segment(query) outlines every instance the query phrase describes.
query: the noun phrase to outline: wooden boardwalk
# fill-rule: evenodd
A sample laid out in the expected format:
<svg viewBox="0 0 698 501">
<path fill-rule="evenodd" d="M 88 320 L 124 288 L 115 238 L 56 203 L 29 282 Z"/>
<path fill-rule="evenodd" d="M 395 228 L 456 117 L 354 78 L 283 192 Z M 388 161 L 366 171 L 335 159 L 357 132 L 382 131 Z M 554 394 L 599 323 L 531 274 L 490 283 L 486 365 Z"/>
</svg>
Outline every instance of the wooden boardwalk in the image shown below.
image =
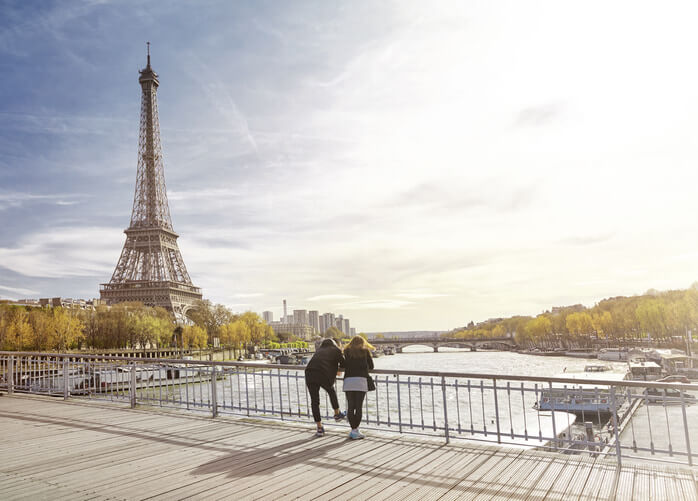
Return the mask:
<svg viewBox="0 0 698 501">
<path fill-rule="evenodd" d="M 345 432 L 330 432 L 323 438 L 312 438 L 312 426 L 252 421 L 226 417 L 213 419 L 189 414 L 163 412 L 152 408 L 132 409 L 120 405 L 20 395 L 0 396 L 0 499 L 68 499 L 73 500 L 130 499 L 271 499 L 363 500 L 550 499 L 698 500 L 696 470 L 662 465 L 625 465 L 619 470 L 613 461 L 472 444 L 447 445 L 395 436 L 370 436 L 360 441 L 347 441 Z"/>
</svg>

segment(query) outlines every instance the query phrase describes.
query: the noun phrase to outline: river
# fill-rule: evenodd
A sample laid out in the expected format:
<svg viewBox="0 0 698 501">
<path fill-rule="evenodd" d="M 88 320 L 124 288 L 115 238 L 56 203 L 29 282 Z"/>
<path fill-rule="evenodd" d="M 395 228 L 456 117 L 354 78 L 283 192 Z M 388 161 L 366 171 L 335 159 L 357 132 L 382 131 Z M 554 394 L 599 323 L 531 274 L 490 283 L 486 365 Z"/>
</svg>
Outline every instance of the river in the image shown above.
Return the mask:
<svg viewBox="0 0 698 501">
<path fill-rule="evenodd" d="M 379 369 L 412 370 L 450 372 L 486 374 L 535 376 L 552 377 L 560 375 L 564 372 L 582 372 L 585 366 L 591 364 L 603 364 L 619 370 L 627 368 L 627 364 L 623 362 L 611 362 L 560 356 L 540 356 L 520 354 L 515 352 L 483 351 L 472 352 L 450 348 L 441 348 L 437 354 L 428 349 L 415 346 L 409 346 L 400 354 L 380 357 L 374 360 L 375 367 Z"/>
</svg>

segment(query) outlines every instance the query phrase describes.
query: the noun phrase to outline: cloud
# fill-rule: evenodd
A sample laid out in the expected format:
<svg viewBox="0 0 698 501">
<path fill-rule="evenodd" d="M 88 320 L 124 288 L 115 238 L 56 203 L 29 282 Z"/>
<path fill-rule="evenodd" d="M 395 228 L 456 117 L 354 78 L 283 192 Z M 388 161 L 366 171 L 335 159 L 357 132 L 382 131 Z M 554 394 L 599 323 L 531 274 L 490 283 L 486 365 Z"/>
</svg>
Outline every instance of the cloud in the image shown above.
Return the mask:
<svg viewBox="0 0 698 501">
<path fill-rule="evenodd" d="M 337 305 L 337 308 L 344 310 L 389 310 L 402 309 L 410 305 L 414 304 L 414 302 L 408 301 L 384 299 L 386 300 L 369 300 L 345 303 Z"/>
<path fill-rule="evenodd" d="M 418 292 L 414 291 L 412 292 L 408 292 L 400 293 L 396 294 L 397 297 L 401 297 L 409 299 L 426 299 L 442 297 L 447 297 L 451 295 L 447 294 L 443 294 L 424 292 Z"/>
<path fill-rule="evenodd" d="M 33 290 L 21 288 L 17 288 L 0 285 L 0 290 L 4 290 L 17 295 L 28 296 L 34 295 L 38 294 L 38 292 Z"/>
<path fill-rule="evenodd" d="M 5 210 L 11 208 L 16 208 L 35 203 L 43 203 L 47 202 L 63 206 L 79 204 L 80 202 L 74 198 L 84 198 L 88 195 L 78 194 L 37 194 L 22 192 L 0 192 L 0 210 Z"/>
<path fill-rule="evenodd" d="M 516 114 L 515 121 L 515 126 L 519 127 L 538 126 L 548 125 L 561 116 L 564 107 L 559 103 L 548 103 L 523 109 Z"/>
<path fill-rule="evenodd" d="M 348 299 L 357 298 L 358 296 L 346 294 L 328 294 L 326 295 L 320 295 L 311 297 L 306 299 L 308 301 L 329 301 L 341 299 Z"/>
<path fill-rule="evenodd" d="M 614 235 L 611 233 L 607 233 L 605 234 L 593 235 L 577 236 L 573 236 L 562 239 L 559 242 L 563 244 L 575 246 L 582 246 L 593 245 L 606 242 L 613 239 Z"/>
<path fill-rule="evenodd" d="M 59 227 L 46 230 L 39 233 L 31 233 L 24 235 L 15 247 L 0 247 L 0 266 L 25 276 L 32 277 L 55 278 L 96 276 L 107 282 L 117 262 L 119 250 L 123 247 L 124 237 L 118 228 L 93 227 Z"/>
</svg>

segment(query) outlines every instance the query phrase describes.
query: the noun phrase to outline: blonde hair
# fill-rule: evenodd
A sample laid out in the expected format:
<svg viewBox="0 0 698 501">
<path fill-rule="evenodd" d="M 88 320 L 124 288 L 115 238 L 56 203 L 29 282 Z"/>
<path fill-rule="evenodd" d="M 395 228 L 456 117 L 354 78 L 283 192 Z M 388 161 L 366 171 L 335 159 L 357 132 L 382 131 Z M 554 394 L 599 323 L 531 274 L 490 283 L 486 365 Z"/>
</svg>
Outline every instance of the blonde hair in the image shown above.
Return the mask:
<svg viewBox="0 0 698 501">
<path fill-rule="evenodd" d="M 344 347 L 344 352 L 345 356 L 352 358 L 357 358 L 371 353 L 369 352 L 376 349 L 362 337 L 357 335 L 353 337 L 349 343 Z"/>
</svg>

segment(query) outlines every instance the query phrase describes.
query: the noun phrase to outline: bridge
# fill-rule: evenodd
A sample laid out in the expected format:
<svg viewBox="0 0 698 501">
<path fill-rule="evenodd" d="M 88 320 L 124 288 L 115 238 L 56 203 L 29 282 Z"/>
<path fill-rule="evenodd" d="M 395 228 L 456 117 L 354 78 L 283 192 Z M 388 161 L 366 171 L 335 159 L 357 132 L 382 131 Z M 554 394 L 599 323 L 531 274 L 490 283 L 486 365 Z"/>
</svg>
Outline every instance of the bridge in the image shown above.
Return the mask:
<svg viewBox="0 0 698 501">
<path fill-rule="evenodd" d="M 547 500 L 586 499 L 670 499 L 698 501 L 697 407 L 682 398 L 645 407 L 624 430 L 627 412 L 621 412 L 599 431 L 603 436 L 580 435 L 571 430 L 569 412 L 541 412 L 532 405 L 541 396 L 540 387 L 576 382 L 568 378 L 388 370 L 373 370 L 377 390 L 369 395 L 362 426 L 368 438 L 357 441 L 347 440 L 348 425 L 325 418 L 326 437 L 315 438 L 301 367 L 266 364 L 54 354 L 38 361 L 35 353 L 0 352 L 0 499 L 30 499 L 302 499 L 307 500 L 402 499 L 530 499 Z M 599 381 L 612 384 L 606 398 L 626 397 L 640 404 L 644 388 L 669 389 L 677 386 L 670 383 Z M 331 415 L 326 402 L 321 402 L 322 416 Z M 698 385 L 679 385 L 687 391 L 698 392 Z M 571 400 L 574 390 L 561 389 Z"/>
<path fill-rule="evenodd" d="M 373 339 L 369 342 L 376 347 L 392 348 L 398 353 L 402 353 L 403 349 L 408 346 L 427 346 L 432 348 L 434 352 L 438 352 L 439 347 L 449 347 L 467 349 L 475 352 L 479 348 L 488 348 L 504 350 L 510 350 L 518 345 L 512 337 L 492 337 L 488 338 L 473 338 L 469 339 L 451 338 L 427 338 L 393 339 Z"/>
</svg>

